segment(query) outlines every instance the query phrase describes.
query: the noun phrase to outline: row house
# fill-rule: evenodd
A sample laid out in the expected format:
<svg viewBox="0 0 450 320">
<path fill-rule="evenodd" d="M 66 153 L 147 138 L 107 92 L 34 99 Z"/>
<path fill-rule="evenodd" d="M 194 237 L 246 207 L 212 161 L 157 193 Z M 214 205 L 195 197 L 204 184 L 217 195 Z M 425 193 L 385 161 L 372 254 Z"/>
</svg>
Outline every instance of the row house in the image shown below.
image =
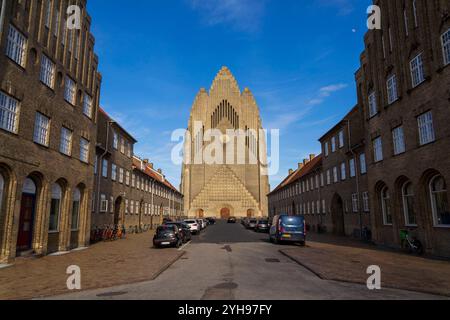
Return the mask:
<svg viewBox="0 0 450 320">
<path fill-rule="evenodd" d="M 140 229 L 152 228 L 161 223 L 164 216 L 173 218 L 181 216 L 182 209 L 181 205 L 183 197 L 170 183 L 165 177 L 160 169 L 155 170 L 149 160 L 143 160 L 134 155 L 134 146 L 137 141 L 102 109 L 100 108 L 98 118 L 98 134 L 97 151 L 95 163 L 95 184 L 92 208 L 92 228 L 101 228 L 105 226 L 119 225 L 127 228 Z"/>
<path fill-rule="evenodd" d="M 32 255 L 38 256 L 85 246 L 89 244 L 90 224 L 90 204 L 93 191 L 93 174 L 96 134 L 96 118 L 102 77 L 97 71 L 98 59 L 94 52 L 94 38 L 90 32 L 91 19 L 86 10 L 86 0 L 77 1 L 81 11 L 81 30 L 72 30 L 66 27 L 68 1 L 32 0 L 1 1 L 0 28 L 0 264 L 13 261 L 17 256 Z"/>
<path fill-rule="evenodd" d="M 429 254 L 450 257 L 450 225 L 449 190 L 446 183 L 450 180 L 450 127 L 448 123 L 450 116 L 450 6 L 449 0 L 428 1 L 424 0 L 406 1 L 374 1 L 381 9 L 383 29 L 370 31 L 365 36 L 365 49 L 361 56 L 361 66 L 356 75 L 358 101 L 362 108 L 367 143 L 368 185 L 371 200 L 373 238 L 378 243 L 398 248 L 401 244 L 401 233 L 404 229 L 420 240 Z"/>
</svg>

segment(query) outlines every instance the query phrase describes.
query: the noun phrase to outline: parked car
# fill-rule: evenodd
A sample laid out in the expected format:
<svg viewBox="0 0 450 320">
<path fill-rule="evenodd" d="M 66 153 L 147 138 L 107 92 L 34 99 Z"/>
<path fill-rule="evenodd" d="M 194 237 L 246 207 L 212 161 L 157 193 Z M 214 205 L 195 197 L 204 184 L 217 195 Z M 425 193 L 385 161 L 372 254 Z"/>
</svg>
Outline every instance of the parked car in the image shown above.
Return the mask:
<svg viewBox="0 0 450 320">
<path fill-rule="evenodd" d="M 204 228 L 207 228 L 209 225 L 209 221 L 206 219 L 202 219 L 202 220 L 204 224 Z"/>
<path fill-rule="evenodd" d="M 269 226 L 269 221 L 266 219 L 260 219 L 262 220 L 258 220 L 255 228 L 255 232 L 269 232 L 270 227 Z"/>
<path fill-rule="evenodd" d="M 163 224 L 170 222 L 172 222 L 172 219 L 168 218 L 164 218 L 163 220 Z"/>
<path fill-rule="evenodd" d="M 258 221 L 255 219 L 249 219 L 247 226 L 247 229 L 253 229 L 253 231 L 256 227 Z"/>
<path fill-rule="evenodd" d="M 214 225 L 216 222 L 215 218 L 209 217 L 211 218 L 207 218 L 208 221 L 210 225 Z"/>
<path fill-rule="evenodd" d="M 153 239 L 153 243 L 156 248 L 167 247 L 176 247 L 178 248 L 182 246 L 183 242 L 182 238 L 182 234 L 176 225 L 164 225 L 157 228 L 155 235 Z"/>
<path fill-rule="evenodd" d="M 298 216 L 278 215 L 274 217 L 270 231 L 270 241 L 277 244 L 278 243 L 283 242 L 300 243 L 303 247 L 306 243 L 306 225 L 304 216 Z"/>
<path fill-rule="evenodd" d="M 183 221 L 190 227 L 191 234 L 197 235 L 198 234 L 201 232 L 201 226 L 198 222 L 197 220 L 193 219 L 188 219 Z"/>
<path fill-rule="evenodd" d="M 235 224 L 237 221 L 238 220 L 234 217 L 230 217 L 227 222 L 230 224 Z"/>
<path fill-rule="evenodd" d="M 201 231 L 205 229 L 206 228 L 205 223 L 203 220 L 204 219 L 197 219 L 197 223 L 200 225 L 200 229 Z"/>
<path fill-rule="evenodd" d="M 180 231 L 182 235 L 183 242 L 186 243 L 190 241 L 191 241 L 192 237 L 189 225 L 184 222 L 168 222 L 170 223 L 165 224 L 169 226 L 173 225 L 177 226 Z"/>
<path fill-rule="evenodd" d="M 244 218 L 241 220 L 241 224 L 245 227 L 247 227 L 248 221 L 249 220 L 246 216 L 246 218 Z"/>
</svg>

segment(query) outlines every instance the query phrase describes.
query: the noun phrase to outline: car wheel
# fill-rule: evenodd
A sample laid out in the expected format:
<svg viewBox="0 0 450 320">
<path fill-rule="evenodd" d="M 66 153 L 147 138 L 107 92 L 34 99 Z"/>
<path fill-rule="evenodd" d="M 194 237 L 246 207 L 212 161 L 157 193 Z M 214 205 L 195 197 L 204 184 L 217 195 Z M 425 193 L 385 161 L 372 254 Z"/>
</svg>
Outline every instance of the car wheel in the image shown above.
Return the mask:
<svg viewBox="0 0 450 320">
<path fill-rule="evenodd" d="M 182 245 L 182 240 L 179 240 L 176 244 L 176 248 L 180 248 Z"/>
</svg>

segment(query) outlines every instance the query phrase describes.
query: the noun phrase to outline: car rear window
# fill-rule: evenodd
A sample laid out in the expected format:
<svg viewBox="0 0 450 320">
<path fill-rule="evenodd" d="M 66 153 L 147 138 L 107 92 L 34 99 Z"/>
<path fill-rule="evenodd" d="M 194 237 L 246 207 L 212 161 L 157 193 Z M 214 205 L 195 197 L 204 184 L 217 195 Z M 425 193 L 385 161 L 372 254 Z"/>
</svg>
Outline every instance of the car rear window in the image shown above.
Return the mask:
<svg viewBox="0 0 450 320">
<path fill-rule="evenodd" d="M 281 221 L 282 225 L 287 226 L 302 226 L 304 222 L 304 218 L 299 216 L 288 216 L 290 217 L 285 216 L 283 217 L 281 217 Z"/>
<path fill-rule="evenodd" d="M 189 224 L 194 224 L 198 222 L 194 220 L 193 220 L 186 220 L 185 222 Z"/>
</svg>

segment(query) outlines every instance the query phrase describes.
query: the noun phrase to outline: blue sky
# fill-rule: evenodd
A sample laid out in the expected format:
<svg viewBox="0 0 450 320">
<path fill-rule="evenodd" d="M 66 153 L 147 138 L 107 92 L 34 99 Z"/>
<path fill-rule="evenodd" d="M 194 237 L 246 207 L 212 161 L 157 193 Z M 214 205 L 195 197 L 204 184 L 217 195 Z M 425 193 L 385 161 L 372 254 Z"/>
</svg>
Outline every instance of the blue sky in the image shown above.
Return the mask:
<svg viewBox="0 0 450 320">
<path fill-rule="evenodd" d="M 363 37 L 366 30 L 366 10 L 371 0 L 177 0 L 165 1 L 143 0 L 122 1 L 114 0 L 89 0 L 88 7 L 92 20 L 92 31 L 96 39 L 96 50 L 100 60 L 99 69 L 103 76 L 101 103 L 105 110 L 137 138 L 136 154 L 153 162 L 157 168 L 162 168 L 168 179 L 178 187 L 180 179 L 180 167 L 171 163 L 172 144 L 170 137 L 173 130 L 186 127 L 193 100 L 201 87 L 209 88 L 217 72 L 225 65 L 233 72 L 242 90 L 248 86 L 255 96 L 261 112 L 264 127 L 281 129 L 281 171 L 270 179 L 272 189 L 286 176 L 289 168 L 295 168 L 298 162 L 311 153 L 319 154 L 320 146 L 317 140 L 353 107 L 356 101 L 354 74 L 359 65 L 359 56 L 363 49 Z"/>
</svg>

